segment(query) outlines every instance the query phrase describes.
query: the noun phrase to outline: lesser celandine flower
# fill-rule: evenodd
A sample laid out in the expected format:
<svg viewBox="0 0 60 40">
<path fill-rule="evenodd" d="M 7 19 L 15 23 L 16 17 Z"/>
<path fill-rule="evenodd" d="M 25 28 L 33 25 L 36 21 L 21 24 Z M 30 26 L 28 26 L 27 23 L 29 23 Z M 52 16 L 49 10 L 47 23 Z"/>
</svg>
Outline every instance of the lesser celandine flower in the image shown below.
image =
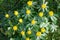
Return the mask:
<svg viewBox="0 0 60 40">
<path fill-rule="evenodd" d="M 44 32 L 47 30 L 45 28 L 41 28 L 41 32 L 45 33 Z"/>
<path fill-rule="evenodd" d="M 14 11 L 14 15 L 17 16 L 18 16 L 18 11 Z"/>
<path fill-rule="evenodd" d="M 49 16 L 53 16 L 54 12 L 53 11 L 49 11 Z"/>
<path fill-rule="evenodd" d="M 41 32 L 37 32 L 36 35 L 37 37 L 41 36 Z"/>
<path fill-rule="evenodd" d="M 13 26 L 13 30 L 16 31 L 18 29 L 17 26 Z"/>
<path fill-rule="evenodd" d="M 5 17 L 8 18 L 9 18 L 9 14 L 5 14 Z"/>
<path fill-rule="evenodd" d="M 39 16 L 42 17 L 43 17 L 43 12 L 39 12 Z"/>
<path fill-rule="evenodd" d="M 49 3 L 44 0 L 41 1 L 43 1 L 41 5 L 41 7 L 44 13 L 45 10 L 48 11 L 47 8 L 48 8 L 47 4 Z"/>
<path fill-rule="evenodd" d="M 30 40 L 31 39 L 27 37 L 26 40 Z"/>
<path fill-rule="evenodd" d="M 32 21 L 31 21 L 32 26 L 33 25 L 37 22 L 33 19 Z"/>
<path fill-rule="evenodd" d="M 27 2 L 28 6 L 32 6 L 32 1 L 29 1 Z"/>
<path fill-rule="evenodd" d="M 27 16 L 28 15 L 32 12 L 31 11 L 27 9 L 26 12 Z"/>
<path fill-rule="evenodd" d="M 28 30 L 27 33 L 28 34 L 30 35 L 31 34 L 31 30 Z"/>
<path fill-rule="evenodd" d="M 41 7 L 43 9 L 47 8 L 46 7 L 46 4 L 42 4 Z"/>
<path fill-rule="evenodd" d="M 21 35 L 24 36 L 25 35 L 25 31 L 21 31 Z"/>
<path fill-rule="evenodd" d="M 19 22 L 22 23 L 23 21 L 22 17 L 21 19 L 20 17 Z"/>
</svg>

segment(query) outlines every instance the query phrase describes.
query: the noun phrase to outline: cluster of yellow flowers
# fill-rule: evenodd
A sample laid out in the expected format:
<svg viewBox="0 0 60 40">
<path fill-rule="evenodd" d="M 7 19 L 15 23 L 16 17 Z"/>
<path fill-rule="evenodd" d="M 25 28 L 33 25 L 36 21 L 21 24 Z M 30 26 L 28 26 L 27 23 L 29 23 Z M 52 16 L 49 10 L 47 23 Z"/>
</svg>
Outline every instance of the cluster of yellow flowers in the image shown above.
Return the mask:
<svg viewBox="0 0 60 40">
<path fill-rule="evenodd" d="M 18 30 L 18 27 L 17 26 L 13 26 L 13 30 L 16 31 Z M 41 28 L 41 32 L 45 33 L 43 32 L 45 32 L 45 28 Z M 31 30 L 29 30 L 28 29 L 27 34 L 31 34 Z M 20 32 L 23 33 L 22 35 L 24 35 L 24 32 L 25 31 Z"/>
<path fill-rule="evenodd" d="M 53 16 L 54 14 L 54 12 L 53 11 L 49 11 L 49 16 Z M 43 12 L 39 12 L 39 16 L 42 17 L 43 17 L 44 13 Z M 29 10 L 27 10 L 26 13 L 28 15 L 32 12 Z M 10 15 L 9 14 L 5 14 L 5 17 L 8 18 L 9 18 Z M 18 16 L 18 11 L 15 11 L 14 15 Z M 19 22 L 22 23 L 23 22 L 22 19 L 19 19 Z M 33 22 L 32 24 L 34 24 Z M 33 21 L 34 23 L 34 20 Z"/>
<path fill-rule="evenodd" d="M 46 29 L 44 27 L 40 29 L 42 30 L 37 32 L 36 31 L 36 36 L 39 37 L 40 37 L 42 33 L 46 32 Z M 13 30 L 16 31 L 18 30 L 18 27 L 17 26 L 13 26 Z M 20 33 L 23 37 L 25 35 L 25 31 L 21 31 Z M 27 32 L 28 35 L 32 34 L 32 32 L 33 31 L 29 30 Z M 26 40 L 29 40 L 31 38 L 26 38 Z"/>
<path fill-rule="evenodd" d="M 32 6 L 33 5 L 32 1 L 29 1 L 27 2 L 28 6 Z M 49 11 L 49 16 L 53 16 L 54 12 L 53 11 Z M 32 11 L 27 9 L 26 12 L 26 13 L 28 16 L 31 12 Z M 46 8 L 46 4 L 42 4 L 41 7 L 42 9 Z M 42 17 L 43 17 L 44 12 L 43 14 L 43 12 L 39 12 L 39 16 Z M 14 15 L 17 16 L 18 16 L 18 11 L 14 11 Z M 6 14 L 5 17 L 8 18 L 9 18 L 9 14 Z"/>
<path fill-rule="evenodd" d="M 41 28 L 41 31 L 36 32 L 36 36 L 38 37 L 42 35 L 41 34 L 45 32 L 47 30 L 45 28 Z M 40 12 L 37 14 L 41 17 L 45 16 L 44 15 L 44 12 Z M 13 25 L 13 30 L 16 31 L 18 30 L 18 26 L 16 24 L 14 27 Z M 28 6 L 32 6 L 33 5 L 32 1 L 29 1 L 27 2 Z M 53 11 L 49 11 L 49 16 L 53 16 L 54 14 L 54 12 Z M 33 25 L 36 24 L 36 20 L 32 19 L 34 20 L 31 20 L 31 24 Z M 27 9 L 26 12 L 26 13 L 28 16 L 31 12 L 31 10 Z M 41 7 L 43 9 L 47 8 L 46 7 L 46 4 L 42 4 Z M 18 16 L 19 12 L 18 11 L 14 11 L 14 15 L 17 16 Z M 23 36 L 25 35 L 25 31 L 24 30 L 19 33 Z M 21 18 L 17 21 L 19 21 L 19 23 L 23 23 L 23 19 Z M 27 32 L 28 35 L 32 34 L 32 32 L 33 31 L 29 30 Z M 5 14 L 5 17 L 8 18 L 11 16 L 9 14 Z M 26 40 L 30 40 L 31 39 L 27 37 Z"/>
<path fill-rule="evenodd" d="M 46 32 L 46 29 L 45 28 L 41 28 L 41 33 L 39 30 L 36 34 L 36 36 L 39 36 L 37 37 L 41 36 L 42 33 Z"/>
</svg>

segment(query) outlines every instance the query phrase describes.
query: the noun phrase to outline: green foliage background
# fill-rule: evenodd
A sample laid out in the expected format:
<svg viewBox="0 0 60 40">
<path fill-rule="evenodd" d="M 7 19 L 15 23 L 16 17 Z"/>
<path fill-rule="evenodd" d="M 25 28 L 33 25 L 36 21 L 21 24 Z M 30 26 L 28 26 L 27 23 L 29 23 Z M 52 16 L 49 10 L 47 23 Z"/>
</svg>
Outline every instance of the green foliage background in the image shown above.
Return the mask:
<svg viewBox="0 0 60 40">
<path fill-rule="evenodd" d="M 0 0 L 0 40 L 9 40 L 8 36 L 5 35 L 6 29 L 6 25 L 4 24 L 7 24 L 7 26 L 11 26 L 7 23 L 8 21 L 9 20 L 5 20 L 5 13 L 10 13 L 11 17 L 12 16 L 11 12 L 15 11 L 13 10 L 19 10 L 17 11 L 24 10 L 24 9 L 22 8 L 26 6 L 26 2 L 29 0 Z M 48 1 L 48 5 L 49 7 L 50 5 L 49 10 L 53 10 L 58 16 L 57 17 L 58 21 L 57 24 L 59 27 L 57 28 L 58 30 L 57 31 L 53 33 L 49 33 L 48 35 L 48 39 L 46 40 L 54 40 L 52 39 L 56 40 L 60 40 L 60 5 L 60 0 L 45 0 Z M 38 2 L 40 1 L 38 0 L 32 0 Z M 19 40 L 19 37 L 17 37 L 16 40 Z M 35 12 L 37 10 L 36 8 Z M 12 19 L 13 19 L 13 18 L 12 17 Z M 19 35 L 18 34 L 18 36 L 19 36 Z"/>
</svg>

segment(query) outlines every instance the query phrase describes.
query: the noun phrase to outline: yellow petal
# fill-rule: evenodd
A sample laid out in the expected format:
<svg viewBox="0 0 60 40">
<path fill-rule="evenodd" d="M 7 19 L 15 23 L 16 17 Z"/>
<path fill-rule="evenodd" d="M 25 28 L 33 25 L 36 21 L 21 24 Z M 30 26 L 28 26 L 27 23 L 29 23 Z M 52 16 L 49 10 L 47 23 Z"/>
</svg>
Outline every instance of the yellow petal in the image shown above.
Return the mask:
<svg viewBox="0 0 60 40">
<path fill-rule="evenodd" d="M 9 18 L 9 14 L 5 14 L 5 17 L 8 18 Z"/>
<path fill-rule="evenodd" d="M 45 28 L 41 28 L 41 32 L 45 33 L 44 32 L 47 30 Z"/>
<path fill-rule="evenodd" d="M 29 1 L 27 2 L 28 6 L 32 6 L 32 1 Z"/>
<path fill-rule="evenodd" d="M 19 22 L 22 23 L 23 21 L 22 17 L 21 19 L 20 17 Z"/>
<path fill-rule="evenodd" d="M 26 40 L 30 40 L 30 38 L 26 38 Z"/>
<path fill-rule="evenodd" d="M 36 35 L 36 36 L 40 37 L 38 36 L 41 36 L 41 32 L 37 32 Z"/>
<path fill-rule="evenodd" d="M 30 10 L 26 10 L 26 14 L 28 15 L 32 12 Z"/>
<path fill-rule="evenodd" d="M 40 12 L 39 15 L 41 17 L 43 17 L 43 12 Z"/>
<path fill-rule="evenodd" d="M 33 25 L 37 22 L 34 20 L 32 20 L 31 23 Z"/>
<path fill-rule="evenodd" d="M 28 34 L 30 35 L 31 34 L 31 30 L 28 30 L 27 33 Z"/>
<path fill-rule="evenodd" d="M 14 11 L 14 15 L 17 16 L 18 16 L 18 11 Z"/>
<path fill-rule="evenodd" d="M 54 12 L 53 11 L 49 11 L 49 15 L 52 16 L 53 16 Z"/>
<path fill-rule="evenodd" d="M 46 8 L 46 4 L 42 4 L 42 6 L 41 6 L 43 9 Z"/>
<path fill-rule="evenodd" d="M 13 26 L 13 30 L 16 31 L 18 29 L 17 26 Z"/>
<path fill-rule="evenodd" d="M 25 32 L 23 31 L 21 31 L 21 35 L 24 36 L 25 34 Z"/>
</svg>

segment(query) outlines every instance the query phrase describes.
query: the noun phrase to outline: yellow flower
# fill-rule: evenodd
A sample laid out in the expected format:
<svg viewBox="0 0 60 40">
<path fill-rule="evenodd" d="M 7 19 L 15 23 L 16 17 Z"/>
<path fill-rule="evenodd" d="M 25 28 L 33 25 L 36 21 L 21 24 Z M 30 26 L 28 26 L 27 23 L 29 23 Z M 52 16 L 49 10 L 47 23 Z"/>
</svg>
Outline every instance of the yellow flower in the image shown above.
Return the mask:
<svg viewBox="0 0 60 40">
<path fill-rule="evenodd" d="M 5 14 L 5 17 L 8 18 L 9 18 L 9 14 Z"/>
<path fill-rule="evenodd" d="M 18 11 L 14 11 L 14 15 L 17 16 L 18 16 Z"/>
<path fill-rule="evenodd" d="M 36 36 L 40 37 L 38 36 L 41 36 L 41 32 L 37 32 L 36 35 Z"/>
<path fill-rule="evenodd" d="M 49 11 L 49 15 L 52 16 L 53 16 L 54 12 L 53 11 Z"/>
<path fill-rule="evenodd" d="M 32 1 L 29 1 L 27 2 L 28 6 L 32 6 Z"/>
<path fill-rule="evenodd" d="M 41 32 L 45 33 L 44 32 L 47 30 L 45 28 L 41 28 Z"/>
<path fill-rule="evenodd" d="M 17 26 L 13 26 L 13 30 L 16 31 L 18 29 Z"/>
<path fill-rule="evenodd" d="M 21 24 L 23 21 L 23 19 L 20 18 L 19 21 Z"/>
<path fill-rule="evenodd" d="M 21 35 L 24 36 L 25 34 L 25 32 L 23 31 L 21 31 Z"/>
<path fill-rule="evenodd" d="M 32 12 L 30 10 L 26 10 L 26 14 L 28 15 Z"/>
<path fill-rule="evenodd" d="M 40 12 L 39 15 L 41 18 L 43 16 L 43 12 Z"/>
<path fill-rule="evenodd" d="M 44 8 L 42 9 L 46 8 L 46 4 L 42 4 L 41 8 Z"/>
<path fill-rule="evenodd" d="M 26 38 L 26 40 L 30 40 L 30 38 Z"/>
<path fill-rule="evenodd" d="M 31 23 L 33 25 L 37 22 L 34 20 L 32 20 Z"/>
<path fill-rule="evenodd" d="M 31 34 L 31 30 L 28 30 L 27 33 L 28 34 L 30 35 Z"/>
</svg>

